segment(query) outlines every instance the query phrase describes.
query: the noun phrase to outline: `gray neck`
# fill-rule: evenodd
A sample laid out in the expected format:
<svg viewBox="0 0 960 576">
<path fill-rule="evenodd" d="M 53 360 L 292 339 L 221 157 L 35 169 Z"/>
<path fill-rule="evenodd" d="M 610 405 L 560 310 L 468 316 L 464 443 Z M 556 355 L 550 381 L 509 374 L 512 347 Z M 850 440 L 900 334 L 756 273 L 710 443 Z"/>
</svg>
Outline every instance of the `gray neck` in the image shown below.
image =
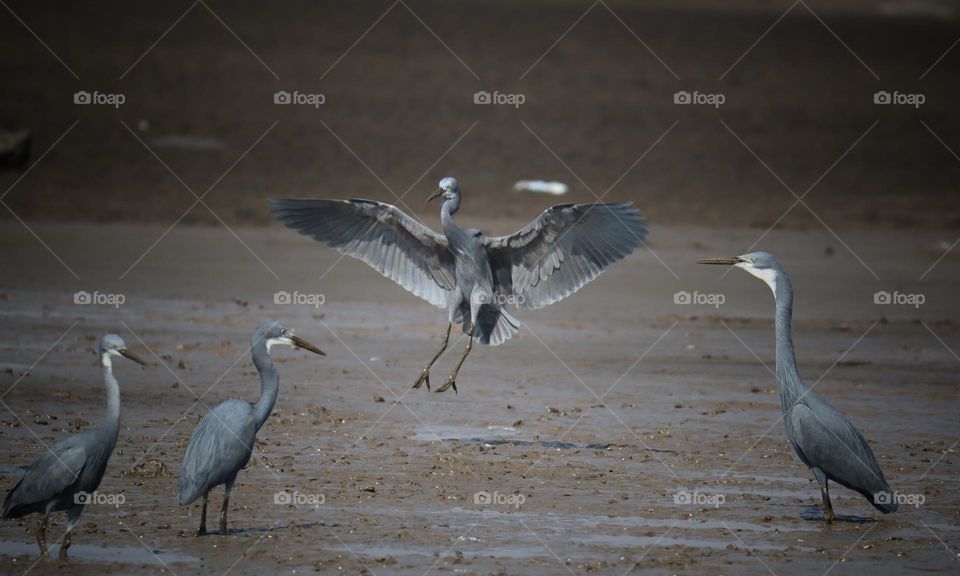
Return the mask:
<svg viewBox="0 0 960 576">
<path fill-rule="evenodd" d="M 775 325 L 776 351 L 776 369 L 779 386 L 779 393 L 783 409 L 786 410 L 793 406 L 806 390 L 798 373 L 792 339 L 792 314 L 793 292 L 791 283 L 785 271 L 778 270 L 775 293 L 776 308 Z"/>
<path fill-rule="evenodd" d="M 252 347 L 252 357 L 261 379 L 261 392 L 259 400 L 254 405 L 254 416 L 257 430 L 259 430 L 272 411 L 278 395 L 279 381 L 278 371 L 270 357 L 265 340 L 261 339 Z"/>
<path fill-rule="evenodd" d="M 120 417 L 120 402 L 119 385 L 112 371 L 112 358 L 109 354 L 105 353 L 101 355 L 101 361 L 104 380 L 107 396 L 107 412 L 101 430 L 106 434 L 111 435 L 115 438 L 118 434 Z"/>
<path fill-rule="evenodd" d="M 460 204 L 460 198 L 458 194 L 454 199 L 445 200 L 441 208 L 441 221 L 444 229 L 448 236 L 459 231 L 459 228 L 454 224 L 452 216 L 459 210 Z"/>
</svg>

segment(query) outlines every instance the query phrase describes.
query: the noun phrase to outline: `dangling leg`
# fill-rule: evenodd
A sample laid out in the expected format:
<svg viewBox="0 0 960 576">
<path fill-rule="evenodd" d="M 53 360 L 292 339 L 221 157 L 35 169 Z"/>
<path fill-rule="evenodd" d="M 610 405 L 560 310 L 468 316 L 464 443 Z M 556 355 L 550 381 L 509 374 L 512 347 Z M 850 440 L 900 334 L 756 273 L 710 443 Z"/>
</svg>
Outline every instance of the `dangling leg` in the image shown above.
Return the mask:
<svg viewBox="0 0 960 576">
<path fill-rule="evenodd" d="M 229 497 L 232 490 L 235 478 L 231 478 L 225 485 L 225 490 L 219 521 L 220 534 L 224 536 L 227 532 L 227 513 L 229 502 Z"/>
<path fill-rule="evenodd" d="M 203 497 L 201 514 L 200 519 L 200 525 L 198 530 L 195 536 L 203 536 L 207 534 L 206 523 L 207 510 L 208 500 L 208 493 L 204 493 Z"/>
<path fill-rule="evenodd" d="M 474 339 L 473 338 L 473 328 L 468 333 L 469 341 L 453 372 L 443 385 L 435 391 L 438 393 L 443 392 L 451 387 L 457 392 L 457 387 L 455 381 L 458 375 L 462 365 L 472 348 Z"/>
<path fill-rule="evenodd" d="M 814 468 L 814 472 L 820 486 L 823 503 L 823 509 L 824 519 L 827 523 L 831 523 L 836 519 L 836 515 L 833 510 L 829 495 L 828 480 L 825 474 L 818 468 Z"/>
<path fill-rule="evenodd" d="M 46 532 L 49 522 L 49 512 L 44 512 L 39 521 L 36 538 L 40 549 L 40 558 L 47 556 L 48 551 L 46 543 Z"/>
<path fill-rule="evenodd" d="M 71 509 L 68 515 L 68 520 L 65 533 L 60 547 L 59 556 L 59 560 L 66 562 L 68 559 L 67 551 L 71 544 L 71 532 L 83 510 L 83 506 L 78 506 Z"/>
<path fill-rule="evenodd" d="M 449 323 L 444 334 L 441 347 L 422 371 L 418 379 L 413 386 L 414 389 L 418 388 L 425 383 L 428 390 L 430 389 L 429 372 L 433 365 L 445 351 L 447 347 L 452 325 L 452 323 Z"/>
</svg>

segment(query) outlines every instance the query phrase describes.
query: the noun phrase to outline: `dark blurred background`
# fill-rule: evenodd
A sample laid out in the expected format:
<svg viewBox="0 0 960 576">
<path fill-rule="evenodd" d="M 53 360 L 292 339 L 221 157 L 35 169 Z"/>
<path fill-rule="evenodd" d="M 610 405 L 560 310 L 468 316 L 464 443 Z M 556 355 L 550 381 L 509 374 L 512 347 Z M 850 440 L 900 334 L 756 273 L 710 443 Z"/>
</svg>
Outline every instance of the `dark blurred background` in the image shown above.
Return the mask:
<svg viewBox="0 0 960 576">
<path fill-rule="evenodd" d="M 558 198 L 512 191 L 515 180 L 554 179 L 571 185 L 562 202 L 632 199 L 647 212 L 652 222 L 767 227 L 778 221 L 799 195 L 816 186 L 778 225 L 786 227 L 819 227 L 818 218 L 833 227 L 960 227 L 960 126 L 956 107 L 960 65 L 960 6 L 953 2 L 917 1 L 696 2 L 396 1 L 370 2 L 60 2 L 7 0 L 0 14 L 1 128 L 31 132 L 31 163 L 10 162 L 0 174 L 5 219 L 127 221 L 173 224 L 196 200 L 188 187 L 210 206 L 195 206 L 183 222 L 266 224 L 265 199 L 275 196 L 366 197 L 401 204 L 434 218 L 422 203 L 442 175 L 461 179 L 468 215 L 529 217 Z M 724 95 L 723 106 L 676 105 L 673 96 L 678 90 Z M 274 104 L 277 91 L 324 94 L 322 106 Z M 523 106 L 474 104 L 475 92 L 523 94 Z M 76 92 L 124 95 L 122 106 L 74 104 Z M 875 92 L 924 95 L 923 105 L 876 105 Z"/>
</svg>

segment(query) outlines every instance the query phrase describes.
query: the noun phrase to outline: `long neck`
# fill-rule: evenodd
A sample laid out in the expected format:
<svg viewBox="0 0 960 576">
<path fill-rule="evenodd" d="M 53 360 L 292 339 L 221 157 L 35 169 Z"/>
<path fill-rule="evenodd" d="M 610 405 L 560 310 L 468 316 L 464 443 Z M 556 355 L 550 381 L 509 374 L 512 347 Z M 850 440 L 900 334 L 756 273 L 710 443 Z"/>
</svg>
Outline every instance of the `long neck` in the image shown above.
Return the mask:
<svg viewBox="0 0 960 576">
<path fill-rule="evenodd" d="M 776 305 L 775 327 L 776 349 L 776 369 L 781 403 L 784 410 L 789 409 L 806 390 L 801 380 L 797 369 L 792 336 L 792 311 L 793 295 L 792 286 L 786 273 L 781 270 L 777 275 L 776 282 L 774 289 Z"/>
<path fill-rule="evenodd" d="M 444 230 L 447 234 L 449 236 L 459 231 L 459 229 L 455 224 L 452 217 L 459 209 L 460 205 L 460 198 L 458 194 L 457 196 L 449 200 L 445 200 L 441 208 L 441 220 Z"/>
<path fill-rule="evenodd" d="M 102 354 L 101 359 L 102 368 L 107 397 L 107 411 L 101 429 L 106 433 L 116 437 L 119 430 L 120 412 L 120 398 L 118 382 L 114 376 L 112 370 L 112 357 L 108 354 Z"/>
<path fill-rule="evenodd" d="M 266 342 L 262 339 L 253 346 L 252 353 L 253 361 L 259 373 L 261 380 L 261 392 L 260 397 L 254 405 L 254 415 L 257 429 L 258 431 L 269 416 L 275 404 L 278 395 L 279 381 L 278 371 L 270 357 Z"/>
</svg>

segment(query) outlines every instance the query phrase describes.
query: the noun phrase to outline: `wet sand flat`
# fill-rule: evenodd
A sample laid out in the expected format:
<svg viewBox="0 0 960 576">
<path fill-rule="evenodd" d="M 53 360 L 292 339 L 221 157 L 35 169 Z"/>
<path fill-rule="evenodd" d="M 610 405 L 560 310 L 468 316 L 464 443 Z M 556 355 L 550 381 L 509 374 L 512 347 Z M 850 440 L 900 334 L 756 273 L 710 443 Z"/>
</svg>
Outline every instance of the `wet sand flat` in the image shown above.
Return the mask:
<svg viewBox="0 0 960 576">
<path fill-rule="evenodd" d="M 852 491 L 832 489 L 841 521 L 829 527 L 820 522 L 819 490 L 785 439 L 773 375 L 772 297 L 765 286 L 745 274 L 694 265 L 697 258 L 737 253 L 757 239 L 761 230 L 654 227 L 649 251 L 635 253 L 568 300 L 541 311 L 517 313 L 525 327 L 502 348 L 477 347 L 458 378 L 459 394 L 409 390 L 418 372 L 438 344 L 446 316 L 369 269 L 282 229 L 176 227 L 131 269 L 132 265 L 165 230 L 162 226 L 37 224 L 34 228 L 76 276 L 16 225 L 1 230 L 0 255 L 7 271 L 0 283 L 0 359 L 4 409 L 0 415 L 0 481 L 5 490 L 44 447 L 71 431 L 96 425 L 104 410 L 102 383 L 91 348 L 101 334 L 114 330 L 154 365 L 115 364 L 124 402 L 120 440 L 99 491 L 123 497 L 123 505 L 88 505 L 79 525 L 68 573 L 52 560 L 35 563 L 33 521 L 0 523 L 0 565 L 4 574 L 212 573 L 535 574 L 715 573 L 798 574 L 955 573 L 960 546 L 957 375 L 956 260 L 949 255 L 918 280 L 942 254 L 943 232 L 851 232 L 842 238 L 856 256 L 825 231 L 772 232 L 759 246 L 780 255 L 797 289 L 795 328 L 801 374 L 863 431 L 898 493 L 923 496 L 923 503 L 883 517 Z M 177 473 L 192 427 L 208 409 L 229 396 L 255 400 L 259 380 L 246 352 L 251 331 L 262 318 L 276 318 L 326 350 L 326 359 L 279 347 L 272 352 L 281 372 L 281 396 L 231 497 L 230 534 L 193 538 L 200 508 L 176 506 Z M 880 290 L 925 296 L 921 307 L 874 304 Z M 79 290 L 125 296 L 122 306 L 74 304 Z M 457 331 L 432 380 L 441 384 L 465 341 Z M 274 304 L 277 291 L 323 296 L 323 304 Z M 724 297 L 722 306 L 674 303 L 680 291 Z M 519 221 L 479 222 L 497 233 L 515 228 Z M 59 539 L 64 522 L 60 516 L 50 534 Z"/>
</svg>

